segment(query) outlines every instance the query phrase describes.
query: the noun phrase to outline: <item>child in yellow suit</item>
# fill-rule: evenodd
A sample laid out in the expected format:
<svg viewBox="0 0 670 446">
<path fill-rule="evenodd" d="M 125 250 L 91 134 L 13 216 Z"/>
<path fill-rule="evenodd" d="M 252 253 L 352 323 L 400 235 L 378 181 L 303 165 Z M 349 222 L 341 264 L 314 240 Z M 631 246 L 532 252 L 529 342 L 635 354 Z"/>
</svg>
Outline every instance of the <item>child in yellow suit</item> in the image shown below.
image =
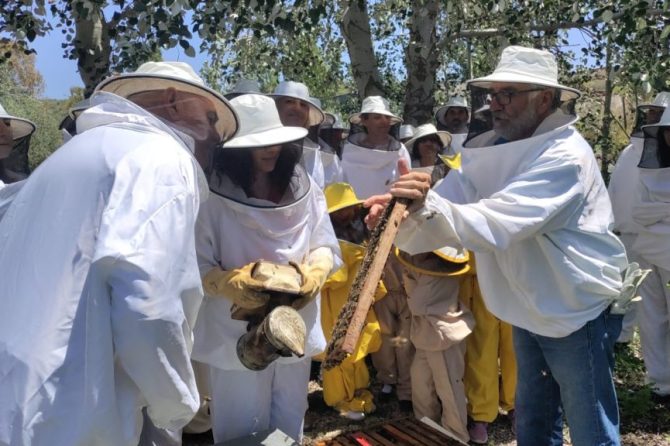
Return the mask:
<svg viewBox="0 0 670 446">
<path fill-rule="evenodd" d="M 331 339 L 333 329 L 338 318 L 341 309 L 347 301 L 350 289 L 363 260 L 365 249 L 361 244 L 365 238 L 365 228 L 360 217 L 360 211 L 362 200 L 358 200 L 351 186 L 346 183 L 333 183 L 326 187 L 324 191 L 331 220 L 340 244 L 344 266 L 329 277 L 321 291 L 321 322 L 327 340 Z M 336 409 L 343 415 L 353 420 L 360 420 L 375 409 L 372 393 L 368 389 L 370 382 L 368 369 L 365 363 L 365 356 L 369 353 L 379 350 L 381 343 L 381 330 L 372 307 L 369 312 L 355 351 L 337 367 L 323 371 L 323 393 L 326 404 Z M 380 299 L 387 293 L 381 281 L 375 295 L 375 301 Z"/>
</svg>

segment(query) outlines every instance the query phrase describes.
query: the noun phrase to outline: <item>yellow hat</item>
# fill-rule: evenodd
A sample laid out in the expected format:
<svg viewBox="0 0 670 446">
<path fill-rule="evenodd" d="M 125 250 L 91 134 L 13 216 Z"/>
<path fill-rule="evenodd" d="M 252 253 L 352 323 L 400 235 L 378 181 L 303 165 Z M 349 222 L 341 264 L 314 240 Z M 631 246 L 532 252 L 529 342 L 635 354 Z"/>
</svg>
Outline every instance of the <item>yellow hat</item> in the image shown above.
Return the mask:
<svg viewBox="0 0 670 446">
<path fill-rule="evenodd" d="M 342 182 L 338 183 L 334 183 L 330 184 L 324 189 L 324 193 L 326 200 L 329 214 L 330 213 L 346 208 L 350 206 L 354 206 L 363 203 L 363 200 L 358 199 L 352 186 L 347 183 Z"/>
<path fill-rule="evenodd" d="M 411 270 L 427 275 L 439 277 L 449 277 L 463 275 L 470 271 L 469 258 L 470 258 L 468 250 L 447 247 L 432 251 L 433 259 L 423 256 L 418 256 L 421 260 L 417 261 L 417 257 L 411 255 L 395 247 L 394 253 L 400 263 Z"/>
</svg>

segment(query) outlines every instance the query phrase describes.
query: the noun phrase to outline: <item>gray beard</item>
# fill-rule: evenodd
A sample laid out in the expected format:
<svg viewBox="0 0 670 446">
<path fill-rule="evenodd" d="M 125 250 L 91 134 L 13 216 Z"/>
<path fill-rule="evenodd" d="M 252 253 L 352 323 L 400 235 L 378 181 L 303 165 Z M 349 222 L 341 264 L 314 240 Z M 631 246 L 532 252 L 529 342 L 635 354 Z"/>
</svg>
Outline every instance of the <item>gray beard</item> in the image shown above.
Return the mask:
<svg viewBox="0 0 670 446">
<path fill-rule="evenodd" d="M 506 121 L 503 126 L 497 125 L 495 120 L 493 121 L 494 131 L 508 141 L 514 141 L 530 137 L 540 123 L 537 118 L 535 110 L 531 106 L 524 108 L 524 111 L 513 120 Z"/>
</svg>

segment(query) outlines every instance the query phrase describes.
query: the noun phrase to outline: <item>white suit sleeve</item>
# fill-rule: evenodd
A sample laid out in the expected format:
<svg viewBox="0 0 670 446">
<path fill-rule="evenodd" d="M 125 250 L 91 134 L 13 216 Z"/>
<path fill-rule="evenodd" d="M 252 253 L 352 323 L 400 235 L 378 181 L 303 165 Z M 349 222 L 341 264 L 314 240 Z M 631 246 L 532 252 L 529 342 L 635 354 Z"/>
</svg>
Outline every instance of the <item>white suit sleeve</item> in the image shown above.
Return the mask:
<svg viewBox="0 0 670 446">
<path fill-rule="evenodd" d="M 506 249 L 510 244 L 562 226 L 572 218 L 581 204 L 584 193 L 579 178 L 579 166 L 557 159 L 540 157 L 527 171 L 512 179 L 505 188 L 490 197 L 471 204 L 456 204 L 439 196 L 433 191 L 429 191 L 424 207 L 412 214 L 401 226 L 396 242 L 397 246 L 411 254 L 430 251 L 446 246 L 461 246 L 471 250 L 483 252 Z"/>
<path fill-rule="evenodd" d="M 9 208 L 17 194 L 18 194 L 24 185 L 27 180 L 23 180 L 18 182 L 8 184 L 4 184 L 1 180 L 0 183 L 0 220 L 1 220 Z"/>
<path fill-rule="evenodd" d="M 202 298 L 202 291 L 194 253 L 194 227 L 198 204 L 193 167 L 164 156 L 163 159 L 149 156 L 150 159 L 124 161 L 117 169 L 117 177 L 102 219 L 99 241 L 96 247 L 96 263 L 106 277 L 110 290 L 112 334 L 117 361 L 133 381 L 146 401 L 148 414 L 157 427 L 175 429 L 183 427 L 199 409 L 199 398 L 190 361 L 191 336 L 188 315 L 196 312 Z"/>
<path fill-rule="evenodd" d="M 315 222 L 310 241 L 308 262 L 313 262 L 315 258 L 324 256 L 324 249 L 329 249 L 332 254 L 332 260 L 333 266 L 331 270 L 331 274 L 341 268 L 343 264 L 340 248 L 328 213 L 324 194 L 321 189 L 314 188 L 313 192 L 316 198 L 312 207 L 312 218 Z"/>
</svg>

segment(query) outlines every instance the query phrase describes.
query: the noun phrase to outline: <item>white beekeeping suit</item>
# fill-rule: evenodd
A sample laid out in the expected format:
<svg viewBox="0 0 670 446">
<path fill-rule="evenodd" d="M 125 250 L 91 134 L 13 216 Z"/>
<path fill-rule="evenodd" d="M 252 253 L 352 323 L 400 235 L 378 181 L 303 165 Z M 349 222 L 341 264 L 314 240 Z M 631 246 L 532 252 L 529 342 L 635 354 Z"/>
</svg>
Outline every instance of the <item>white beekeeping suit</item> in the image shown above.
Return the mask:
<svg viewBox="0 0 670 446">
<path fill-rule="evenodd" d="M 670 92 L 660 92 L 651 104 L 641 104 L 637 109 L 637 120 L 636 127 L 630 139 L 630 144 L 620 154 L 610 178 L 608 188 L 614 216 L 614 227 L 626 249 L 629 261 L 639 261 L 638 255 L 633 248 L 634 243 L 641 226 L 635 222 L 633 214 L 635 203 L 639 200 L 637 187 L 639 183 L 639 170 L 638 165 L 643 151 L 644 137 L 641 127 L 643 125 L 656 123 L 662 111 L 670 102 Z M 632 340 L 635 326 L 637 325 L 636 314 L 640 303 L 633 303 L 624 317 L 622 331 L 617 342 L 628 342 Z"/>
<path fill-rule="evenodd" d="M 203 294 L 195 255 L 194 226 L 200 202 L 208 196 L 203 173 L 192 153 L 194 141 L 137 105 L 115 94 L 100 92 L 92 97 L 93 105 L 77 119 L 78 134 L 46 160 L 24 184 L 0 222 L 0 267 L 3 272 L 0 290 L 0 445 L 138 446 L 144 411 L 158 428 L 179 429 L 191 419 L 200 404 L 190 363 L 191 333 Z M 160 63 L 143 64 L 134 75 L 122 75 L 107 82 L 128 81 L 152 91 L 174 88 L 178 96 L 186 90 L 208 92 L 187 64 Z M 219 102 L 217 110 L 222 126 L 217 131 L 219 140 L 235 132 L 237 120 L 225 101 L 212 91 L 207 97 Z"/>
<path fill-rule="evenodd" d="M 258 95 L 244 95 L 230 101 L 241 117 L 240 135 L 224 145 L 220 160 L 235 156 L 239 162 L 231 168 L 231 162 L 217 163 L 210 180 L 211 197 L 199 213 L 196 231 L 198 261 L 205 286 L 206 295 L 196 325 L 193 359 L 209 366 L 210 385 L 212 393 L 211 414 L 215 442 L 227 441 L 267 429 L 278 429 L 299 442 L 302 436 L 303 418 L 307 409 L 307 395 L 311 357 L 323 351 L 325 343 L 320 321 L 320 299 L 317 295 L 305 305 L 296 308 L 306 327 L 304 357 L 282 357 L 271 362 L 265 368 L 253 370 L 240 360 L 238 340 L 247 333 L 248 321 L 231 318 L 233 303 L 240 305 L 250 278 L 242 279 L 245 268 L 261 259 L 282 264 L 293 262 L 304 265 L 321 264 L 319 280 L 325 281 L 327 274 L 340 268 L 339 248 L 327 211 L 322 191 L 299 163 L 299 143 L 308 131 L 302 127 L 282 125 L 273 102 L 269 98 Z M 243 171 L 244 158 L 258 152 L 265 159 L 275 146 L 281 146 L 278 159 L 292 157 L 288 173 L 290 180 L 278 201 L 253 196 L 238 183 L 254 177 L 253 171 Z M 230 284 L 243 283 L 242 291 Z M 317 271 L 308 266 L 304 270 Z"/>
<path fill-rule="evenodd" d="M 641 283 L 641 292 L 643 299 L 640 304 L 639 321 L 642 353 L 647 371 L 647 379 L 656 394 L 666 398 L 670 395 L 670 330 L 668 323 L 670 316 L 670 291 L 667 286 L 670 279 L 670 162 L 668 155 L 670 151 L 670 108 L 666 108 L 659 124 L 644 126 L 645 140 L 644 148 L 639 165 L 638 201 L 633 207 L 633 219 L 641 228 L 633 246 L 634 251 L 641 257 L 641 266 L 652 270 L 648 277 Z"/>
</svg>

